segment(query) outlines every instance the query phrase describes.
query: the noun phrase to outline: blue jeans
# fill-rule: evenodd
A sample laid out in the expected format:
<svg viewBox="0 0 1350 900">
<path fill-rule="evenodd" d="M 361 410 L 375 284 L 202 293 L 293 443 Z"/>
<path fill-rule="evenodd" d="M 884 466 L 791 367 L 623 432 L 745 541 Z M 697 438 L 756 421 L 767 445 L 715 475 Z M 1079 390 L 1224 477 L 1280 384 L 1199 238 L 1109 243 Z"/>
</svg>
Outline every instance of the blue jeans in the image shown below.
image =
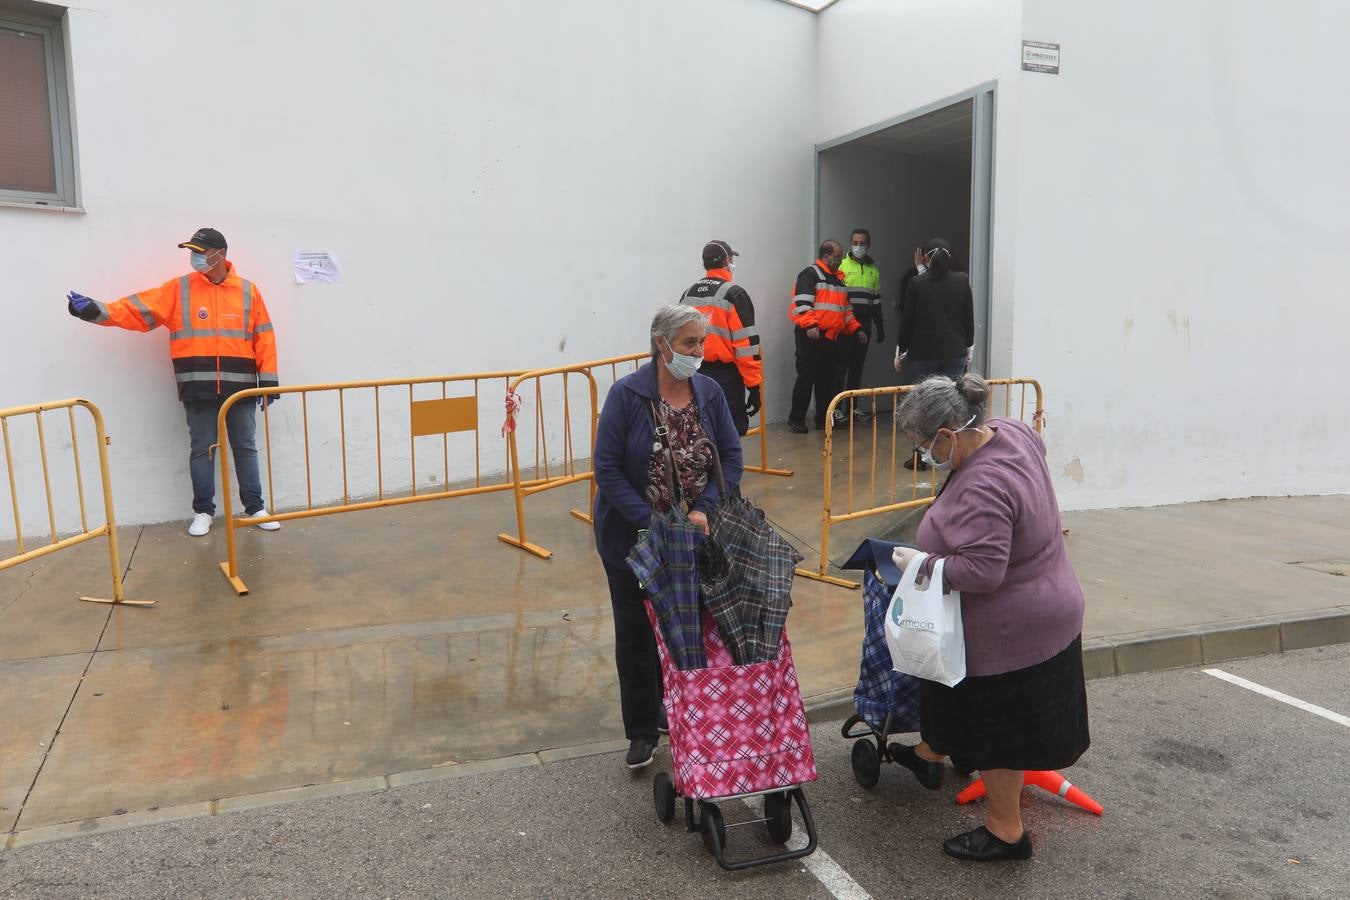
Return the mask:
<svg viewBox="0 0 1350 900">
<path fill-rule="evenodd" d="M 920 360 L 907 357 L 902 363 L 901 377 L 906 384 L 917 384 L 932 376 L 942 375 L 955 380 L 967 371 L 967 359 L 963 356 L 954 358 L 931 360 Z"/>
<path fill-rule="evenodd" d="M 225 398 L 184 401 L 190 440 L 190 471 L 193 488 L 193 513 L 215 514 L 215 464 L 209 452 L 210 447 L 218 441 L 217 418 Z M 255 439 L 255 401 L 238 402 L 228 411 L 226 423 L 240 498 L 245 514 L 251 515 L 264 508 Z"/>
</svg>

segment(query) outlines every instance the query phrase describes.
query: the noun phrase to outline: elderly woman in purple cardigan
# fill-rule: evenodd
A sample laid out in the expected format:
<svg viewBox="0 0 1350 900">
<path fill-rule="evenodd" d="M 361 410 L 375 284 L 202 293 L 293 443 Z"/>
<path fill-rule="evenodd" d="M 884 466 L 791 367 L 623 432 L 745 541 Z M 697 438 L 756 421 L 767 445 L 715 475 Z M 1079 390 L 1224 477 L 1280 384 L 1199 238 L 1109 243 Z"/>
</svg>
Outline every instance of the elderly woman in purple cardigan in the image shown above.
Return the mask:
<svg viewBox="0 0 1350 900">
<path fill-rule="evenodd" d="M 956 381 L 940 375 L 918 384 L 899 409 L 899 424 L 931 467 L 949 470 L 948 478 L 918 529 L 917 546 L 926 553 L 919 576 L 928 577 L 937 559 L 944 560 L 944 589 L 960 591 L 968 676 L 954 688 L 923 680 L 920 691 L 921 743 L 899 760 L 917 771 L 930 768 L 926 786 L 938 786 L 944 756 L 960 769 L 978 769 L 989 791 L 985 825 L 945 841 L 943 851 L 957 858 L 980 861 L 1030 858 L 1033 849 L 1018 812 L 1024 770 L 1056 770 L 1072 765 L 1090 745 L 1081 647 L 1084 595 L 1068 558 L 1059 511 L 1039 434 L 1018 420 L 985 417 L 990 386 L 976 374 L 965 374 Z M 903 569 L 913 562 L 917 551 L 900 549 L 895 560 Z"/>
</svg>

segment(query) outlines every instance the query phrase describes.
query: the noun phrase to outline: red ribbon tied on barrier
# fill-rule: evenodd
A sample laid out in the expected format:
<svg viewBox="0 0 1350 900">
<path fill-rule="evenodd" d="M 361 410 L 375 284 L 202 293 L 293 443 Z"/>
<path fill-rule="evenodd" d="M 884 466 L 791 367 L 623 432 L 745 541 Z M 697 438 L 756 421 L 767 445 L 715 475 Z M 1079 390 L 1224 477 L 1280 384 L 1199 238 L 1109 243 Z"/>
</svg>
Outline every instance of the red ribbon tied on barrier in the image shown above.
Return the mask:
<svg viewBox="0 0 1350 900">
<path fill-rule="evenodd" d="M 505 419 L 501 431 L 504 437 L 516 430 L 516 416 L 522 405 L 522 400 L 516 392 L 508 390 L 505 397 Z"/>
</svg>

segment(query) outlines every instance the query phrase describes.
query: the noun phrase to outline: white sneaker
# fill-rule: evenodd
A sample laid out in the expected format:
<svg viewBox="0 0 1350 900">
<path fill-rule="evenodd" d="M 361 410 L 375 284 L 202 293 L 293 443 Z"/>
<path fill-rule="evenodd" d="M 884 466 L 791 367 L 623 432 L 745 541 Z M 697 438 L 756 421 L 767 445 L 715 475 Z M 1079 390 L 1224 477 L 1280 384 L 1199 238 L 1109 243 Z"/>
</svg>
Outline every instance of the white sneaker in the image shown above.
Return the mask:
<svg viewBox="0 0 1350 900">
<path fill-rule="evenodd" d="M 265 531 L 277 531 L 281 529 L 281 522 L 266 522 L 258 525 L 258 528 Z M 266 508 L 263 508 L 249 517 L 266 517 L 270 515 Z"/>
<path fill-rule="evenodd" d="M 206 513 L 197 513 L 189 524 L 188 532 L 189 536 L 200 537 L 208 534 L 212 525 L 213 515 Z"/>
</svg>

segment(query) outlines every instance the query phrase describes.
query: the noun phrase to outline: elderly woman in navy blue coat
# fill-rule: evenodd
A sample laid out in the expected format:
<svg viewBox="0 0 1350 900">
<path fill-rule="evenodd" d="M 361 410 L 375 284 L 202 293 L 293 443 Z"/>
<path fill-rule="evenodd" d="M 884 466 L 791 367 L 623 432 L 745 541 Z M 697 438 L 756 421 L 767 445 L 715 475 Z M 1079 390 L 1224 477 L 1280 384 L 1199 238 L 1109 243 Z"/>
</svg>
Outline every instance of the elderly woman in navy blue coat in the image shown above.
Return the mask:
<svg viewBox="0 0 1350 900">
<path fill-rule="evenodd" d="M 653 511 L 678 507 L 707 532 L 709 514 L 719 501 L 714 466 L 714 446 L 729 491 L 738 486 L 743 471 L 740 440 L 723 392 L 717 382 L 696 372 L 702 360 L 707 321 L 693 306 L 672 305 L 659 308 L 651 324 L 652 361 L 616 383 L 609 392 L 599 419 L 594 454 L 594 476 L 597 488 L 594 512 L 596 543 L 609 583 L 615 628 L 615 652 L 625 733 L 631 744 L 625 762 L 633 770 L 651 763 L 661 731 L 665 731 L 661 678 L 655 640 L 643 606 L 644 593 L 625 562 L 640 529 L 648 527 Z M 667 456 L 656 441 L 655 419 L 667 429 L 676 471 L 667 479 Z"/>
</svg>

